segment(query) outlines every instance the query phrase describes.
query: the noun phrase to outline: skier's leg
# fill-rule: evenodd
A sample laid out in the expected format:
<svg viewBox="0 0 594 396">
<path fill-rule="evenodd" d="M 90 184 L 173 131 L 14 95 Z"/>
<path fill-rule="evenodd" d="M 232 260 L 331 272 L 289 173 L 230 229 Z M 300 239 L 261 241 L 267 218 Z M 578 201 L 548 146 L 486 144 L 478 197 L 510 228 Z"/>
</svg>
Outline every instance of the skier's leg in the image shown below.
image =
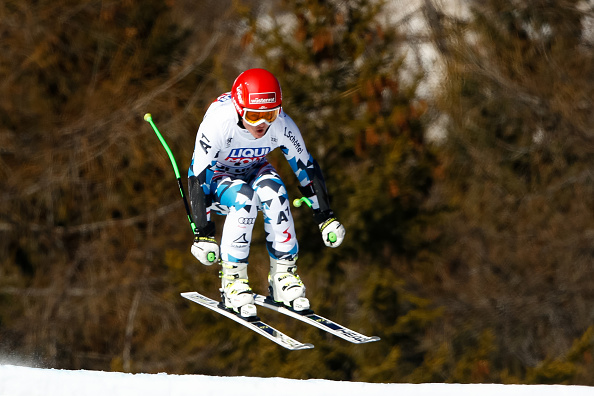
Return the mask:
<svg viewBox="0 0 594 396">
<path fill-rule="evenodd" d="M 214 190 L 213 203 L 219 211 L 227 215 L 223 229 L 220 247 L 222 260 L 234 263 L 247 263 L 250 247 L 252 232 L 258 209 L 259 200 L 252 187 L 243 180 L 227 176 L 218 180 Z"/>
<path fill-rule="evenodd" d="M 263 213 L 266 238 L 267 249 L 271 257 L 279 259 L 293 260 L 297 257 L 298 249 L 298 244 L 295 233 L 294 223 L 290 209 L 290 203 L 287 191 L 281 178 L 272 166 L 268 164 L 260 170 L 258 174 L 252 183 L 253 188 L 257 195 L 260 203 L 260 209 Z"/>
<path fill-rule="evenodd" d="M 267 246 L 270 257 L 270 271 L 269 280 L 272 297 L 277 301 L 292 307 L 297 310 L 309 309 L 309 303 L 305 297 L 305 286 L 296 273 L 297 266 L 296 264 L 298 247 L 293 220 L 290 209 L 290 203 L 286 189 L 280 177 L 270 164 L 261 169 L 252 184 L 261 204 L 260 208 L 263 213 L 264 218 Z"/>
<path fill-rule="evenodd" d="M 253 227 L 259 201 L 252 187 L 242 180 L 226 176 L 215 181 L 213 203 L 219 212 L 227 214 L 223 229 L 220 247 L 222 269 L 221 273 L 224 302 L 226 307 L 234 310 L 244 316 L 256 316 L 252 290 L 249 286 L 247 270 L 249 251 Z"/>
<path fill-rule="evenodd" d="M 231 309 L 245 317 L 256 316 L 256 308 L 254 304 L 254 299 L 252 290 L 248 282 L 247 263 L 234 263 L 223 261 L 221 262 L 222 268 L 221 274 L 222 284 L 222 289 L 223 301 L 226 308 Z"/>
<path fill-rule="evenodd" d="M 288 260 L 276 259 L 270 256 L 270 272 L 269 277 L 270 295 L 277 303 L 281 303 L 292 308 L 297 311 L 302 311 L 310 308 L 309 300 L 305 296 L 306 287 L 296 273 L 297 269 L 296 258 L 292 260 Z"/>
</svg>

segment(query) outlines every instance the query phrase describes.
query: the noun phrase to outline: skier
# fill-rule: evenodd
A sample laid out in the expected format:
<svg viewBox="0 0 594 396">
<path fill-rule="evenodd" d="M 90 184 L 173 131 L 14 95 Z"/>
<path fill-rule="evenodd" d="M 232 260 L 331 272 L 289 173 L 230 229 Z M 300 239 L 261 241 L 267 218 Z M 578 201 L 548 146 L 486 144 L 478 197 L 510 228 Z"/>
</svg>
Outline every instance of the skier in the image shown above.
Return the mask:
<svg viewBox="0 0 594 396">
<path fill-rule="evenodd" d="M 202 264 L 209 265 L 220 261 L 223 302 L 226 307 L 244 317 L 256 316 L 256 310 L 252 290 L 249 286 L 247 268 L 252 232 L 258 210 L 263 213 L 267 248 L 270 258 L 269 281 L 271 296 L 277 302 L 298 311 L 309 310 L 309 302 L 305 295 L 305 286 L 296 273 L 297 265 L 298 245 L 287 191 L 279 175 L 266 159 L 266 155 L 276 148 L 281 149 L 300 183 L 300 191 L 309 201 L 324 242 L 329 247 L 338 247 L 344 239 L 345 230 L 330 208 L 328 194 L 319 165 L 308 152 L 299 129 L 294 122 L 283 110 L 280 84 L 273 74 L 263 69 L 249 69 L 239 75 L 233 84 L 231 92 L 224 93 L 210 105 L 199 127 L 189 173 L 189 194 L 196 230 L 191 252 Z M 211 213 L 226 215 L 219 249 L 215 236 L 215 227 L 211 219 Z"/>
</svg>

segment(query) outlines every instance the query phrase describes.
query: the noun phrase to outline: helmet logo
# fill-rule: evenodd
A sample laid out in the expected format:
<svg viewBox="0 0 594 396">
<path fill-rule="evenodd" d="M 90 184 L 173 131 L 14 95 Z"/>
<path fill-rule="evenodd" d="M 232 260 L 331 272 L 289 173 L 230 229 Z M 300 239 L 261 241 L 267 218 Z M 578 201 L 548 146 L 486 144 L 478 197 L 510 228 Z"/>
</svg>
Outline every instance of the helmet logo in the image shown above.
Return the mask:
<svg viewBox="0 0 594 396">
<path fill-rule="evenodd" d="M 243 116 L 243 109 L 236 101 L 234 97 L 232 97 L 231 100 L 235 108 L 239 115 Z"/>
<path fill-rule="evenodd" d="M 242 93 L 241 85 L 238 85 L 236 89 L 236 93 L 237 99 L 240 105 L 244 105 L 245 103 L 243 98 Z"/>
<path fill-rule="evenodd" d="M 276 103 L 276 93 L 274 92 L 267 92 L 263 93 L 250 93 L 249 96 L 249 103 L 250 105 L 255 104 L 253 105 L 264 104 L 272 104 Z"/>
</svg>

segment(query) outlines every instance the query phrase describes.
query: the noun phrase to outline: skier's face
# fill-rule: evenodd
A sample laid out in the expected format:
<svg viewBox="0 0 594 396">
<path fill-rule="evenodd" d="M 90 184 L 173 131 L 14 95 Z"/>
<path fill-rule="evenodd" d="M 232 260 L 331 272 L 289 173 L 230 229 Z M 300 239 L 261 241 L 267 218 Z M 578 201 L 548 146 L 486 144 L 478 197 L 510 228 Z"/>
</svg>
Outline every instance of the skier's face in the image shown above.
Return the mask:
<svg viewBox="0 0 594 396">
<path fill-rule="evenodd" d="M 243 125 L 246 129 L 254 138 L 258 139 L 263 137 L 266 133 L 269 127 L 266 123 L 262 123 L 256 126 L 251 125 L 243 120 L 242 118 L 242 121 Z"/>
</svg>

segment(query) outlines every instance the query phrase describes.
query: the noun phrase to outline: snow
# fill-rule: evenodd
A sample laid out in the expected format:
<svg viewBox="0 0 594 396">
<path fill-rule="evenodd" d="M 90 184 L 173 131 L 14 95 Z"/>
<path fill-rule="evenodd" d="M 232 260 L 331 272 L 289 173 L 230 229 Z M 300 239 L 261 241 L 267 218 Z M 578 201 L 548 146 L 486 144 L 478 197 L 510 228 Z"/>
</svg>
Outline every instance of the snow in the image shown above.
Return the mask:
<svg viewBox="0 0 594 396">
<path fill-rule="evenodd" d="M 305 380 L 295 380 L 275 378 L 224 377 L 197 375 L 135 374 L 78 370 L 74 371 L 66 370 L 30 368 L 12 365 L 0 365 L 0 396 L 75 396 L 108 396 L 197 395 L 201 396 L 238 394 L 244 396 L 279 393 L 284 396 L 310 396 L 323 395 L 358 396 L 391 395 L 414 396 L 501 396 L 530 396 L 536 394 L 540 396 L 594 396 L 594 388 L 582 386 L 546 385 L 455 384 L 377 384 L 356 382 L 332 381 L 319 379 Z"/>
</svg>

